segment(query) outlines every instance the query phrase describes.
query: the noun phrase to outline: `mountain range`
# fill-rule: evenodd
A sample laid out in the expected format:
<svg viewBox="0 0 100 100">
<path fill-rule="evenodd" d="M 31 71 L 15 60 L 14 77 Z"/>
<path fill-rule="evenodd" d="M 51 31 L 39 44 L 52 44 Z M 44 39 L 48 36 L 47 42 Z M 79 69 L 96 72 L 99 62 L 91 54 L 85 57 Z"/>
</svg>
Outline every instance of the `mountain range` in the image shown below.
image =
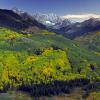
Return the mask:
<svg viewBox="0 0 100 100">
<path fill-rule="evenodd" d="M 54 31 L 60 34 L 62 34 L 67 37 L 71 39 L 72 39 L 79 36 L 90 33 L 91 32 L 95 32 L 100 30 L 100 19 L 96 18 L 93 18 L 89 19 L 83 22 L 79 23 L 78 22 L 73 24 L 71 24 L 69 25 L 56 30 Z"/>
<path fill-rule="evenodd" d="M 98 18 L 91 18 L 82 22 L 79 22 L 73 23 L 68 19 L 63 19 L 55 14 L 51 13 L 52 14 L 37 14 L 31 15 L 25 12 L 24 12 L 17 10 L 12 10 L 0 9 L 0 26 L 4 26 L 9 27 L 16 30 L 21 30 L 22 32 L 33 33 L 40 32 L 41 30 L 42 28 L 42 30 L 46 29 L 52 32 L 56 32 L 55 33 L 63 35 L 68 38 L 73 39 L 82 35 L 87 34 L 91 32 L 95 32 L 100 30 L 100 19 Z"/>
</svg>

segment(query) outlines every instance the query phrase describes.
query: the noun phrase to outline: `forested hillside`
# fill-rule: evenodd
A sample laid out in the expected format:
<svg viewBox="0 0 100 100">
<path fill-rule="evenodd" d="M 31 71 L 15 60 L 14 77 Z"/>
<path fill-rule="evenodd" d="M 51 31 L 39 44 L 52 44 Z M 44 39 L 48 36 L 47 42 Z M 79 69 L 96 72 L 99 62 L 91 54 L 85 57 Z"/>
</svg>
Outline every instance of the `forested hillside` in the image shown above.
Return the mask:
<svg viewBox="0 0 100 100">
<path fill-rule="evenodd" d="M 28 87 L 34 87 L 34 85 L 39 85 L 43 84 L 48 85 L 46 84 L 51 84 L 53 85 L 55 81 L 69 82 L 73 80 L 79 80 L 81 79 L 88 80 L 93 83 L 99 80 L 100 78 L 100 62 L 99 64 L 100 56 L 91 51 L 89 51 L 83 47 L 72 41 L 60 35 L 57 35 L 53 33 L 52 33 L 45 30 L 39 33 L 41 34 L 24 34 L 18 33 L 6 28 L 0 27 L 0 78 L 0 91 L 5 91 L 9 89 L 20 89 L 24 90 L 31 89 Z M 39 93 L 37 89 L 31 88 L 36 94 Z M 58 82 L 54 84 L 62 84 Z M 23 87 L 27 87 L 28 88 L 23 88 Z"/>
<path fill-rule="evenodd" d="M 94 52 L 100 55 L 99 52 L 100 54 L 100 31 L 96 31 L 98 32 L 94 32 L 92 33 L 86 34 L 82 36 L 75 38 L 76 41 L 81 44 L 88 48 L 90 50 L 96 51 Z"/>
</svg>

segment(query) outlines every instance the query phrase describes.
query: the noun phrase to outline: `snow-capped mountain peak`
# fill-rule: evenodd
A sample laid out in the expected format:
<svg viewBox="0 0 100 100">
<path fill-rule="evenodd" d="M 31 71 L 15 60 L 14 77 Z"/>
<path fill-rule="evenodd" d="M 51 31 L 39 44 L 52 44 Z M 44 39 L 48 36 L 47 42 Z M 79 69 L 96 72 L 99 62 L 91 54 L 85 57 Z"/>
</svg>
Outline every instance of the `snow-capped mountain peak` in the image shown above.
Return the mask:
<svg viewBox="0 0 100 100">
<path fill-rule="evenodd" d="M 56 16 L 58 15 L 51 13 L 47 14 L 43 14 L 37 13 L 39 14 L 36 14 L 33 16 L 36 20 L 45 25 L 48 27 L 52 27 L 57 29 L 58 28 L 65 26 L 65 25 L 69 25 L 70 23 L 71 22 L 67 19 L 63 19 L 59 16 Z"/>
<path fill-rule="evenodd" d="M 55 14 L 52 13 L 48 14 L 43 14 L 37 13 L 39 14 L 35 14 L 33 17 L 38 21 L 39 21 L 45 25 L 50 26 L 54 25 L 62 20 L 60 17 Z"/>
</svg>

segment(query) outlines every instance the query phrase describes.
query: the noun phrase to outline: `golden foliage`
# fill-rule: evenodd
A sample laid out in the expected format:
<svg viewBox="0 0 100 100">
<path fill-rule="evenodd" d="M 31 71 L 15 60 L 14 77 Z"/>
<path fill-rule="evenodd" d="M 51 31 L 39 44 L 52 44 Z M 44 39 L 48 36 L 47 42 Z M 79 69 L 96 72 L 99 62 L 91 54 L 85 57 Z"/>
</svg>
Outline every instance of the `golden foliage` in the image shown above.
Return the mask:
<svg viewBox="0 0 100 100">
<path fill-rule="evenodd" d="M 53 70 L 52 66 L 49 65 L 42 68 L 42 74 L 43 74 L 47 76 L 48 76 L 52 75 L 53 71 Z"/>
</svg>

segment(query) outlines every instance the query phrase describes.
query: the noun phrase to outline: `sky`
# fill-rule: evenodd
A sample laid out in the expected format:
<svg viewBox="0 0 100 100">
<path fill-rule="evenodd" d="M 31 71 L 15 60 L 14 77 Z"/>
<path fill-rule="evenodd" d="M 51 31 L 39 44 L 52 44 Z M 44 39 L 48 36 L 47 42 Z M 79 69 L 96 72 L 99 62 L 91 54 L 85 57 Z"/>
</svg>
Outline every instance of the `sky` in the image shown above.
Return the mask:
<svg viewBox="0 0 100 100">
<path fill-rule="evenodd" d="M 0 8 L 6 9 L 10 9 L 14 7 L 15 7 L 21 10 L 28 12 L 32 14 L 37 13 L 54 13 L 60 16 L 62 16 L 62 18 L 78 19 L 81 20 L 91 17 L 100 17 L 100 0 L 0 0 Z"/>
</svg>

